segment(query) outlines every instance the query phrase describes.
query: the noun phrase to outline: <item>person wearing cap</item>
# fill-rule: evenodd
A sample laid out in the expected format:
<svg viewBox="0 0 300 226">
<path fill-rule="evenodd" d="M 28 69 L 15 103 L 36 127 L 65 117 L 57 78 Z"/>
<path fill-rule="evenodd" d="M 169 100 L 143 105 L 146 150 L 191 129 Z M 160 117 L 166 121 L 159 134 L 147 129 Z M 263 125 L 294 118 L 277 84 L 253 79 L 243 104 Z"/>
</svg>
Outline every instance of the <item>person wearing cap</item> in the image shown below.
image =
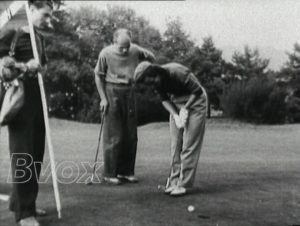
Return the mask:
<svg viewBox="0 0 300 226">
<path fill-rule="evenodd" d="M 13 120 L 8 124 L 9 142 L 10 155 L 11 159 L 12 183 L 12 193 L 10 198 L 9 209 L 14 212 L 16 221 L 22 226 L 38 226 L 39 223 L 35 217 L 47 215 L 45 211 L 36 208 L 36 201 L 38 193 L 38 182 L 45 149 L 45 132 L 42 105 L 40 91 L 37 77 L 37 73 L 46 63 L 46 58 L 43 37 L 37 29 L 46 27 L 49 25 L 53 9 L 52 1 L 29 1 L 29 9 L 31 16 L 32 22 L 36 31 L 36 39 L 41 65 L 35 61 L 31 44 L 31 40 L 28 26 L 9 29 L 0 33 L 0 47 L 1 69 L 0 78 L 1 82 L 6 82 L 23 73 L 23 79 L 25 98 L 23 106 Z M 16 40 L 14 59 L 9 56 L 10 46 L 14 39 Z"/>
<path fill-rule="evenodd" d="M 142 62 L 137 66 L 134 77 L 136 84 L 143 84 L 148 86 L 156 92 L 160 98 L 164 107 L 170 114 L 171 151 L 171 171 L 168 184 L 165 191 L 172 196 L 177 196 L 186 194 L 188 188 L 192 187 L 194 183 L 197 167 L 204 136 L 205 130 L 207 99 L 205 90 L 191 71 L 186 67 L 177 63 L 170 63 L 162 65 L 157 65 L 146 62 Z"/>
<path fill-rule="evenodd" d="M 113 184 L 119 184 L 123 181 L 134 182 L 138 181 L 135 175 L 135 162 L 137 147 L 137 130 L 135 98 L 134 88 L 132 84 L 135 69 L 139 63 L 145 60 L 151 61 L 155 60 L 154 55 L 149 51 L 135 44 L 131 43 L 131 33 L 126 29 L 117 29 L 114 34 L 114 44 L 111 45 L 101 50 L 95 70 L 95 81 L 100 97 L 100 110 L 105 114 L 105 118 L 103 128 L 102 144 L 104 156 L 104 167 L 103 172 L 104 180 Z"/>
</svg>

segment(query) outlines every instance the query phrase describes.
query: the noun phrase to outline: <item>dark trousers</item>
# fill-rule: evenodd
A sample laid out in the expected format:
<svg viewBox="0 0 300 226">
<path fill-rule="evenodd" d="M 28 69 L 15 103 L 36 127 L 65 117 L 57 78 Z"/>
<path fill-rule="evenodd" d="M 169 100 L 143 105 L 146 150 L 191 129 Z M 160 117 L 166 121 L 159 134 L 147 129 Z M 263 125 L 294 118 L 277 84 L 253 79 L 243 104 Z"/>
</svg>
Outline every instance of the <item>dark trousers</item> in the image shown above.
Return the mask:
<svg viewBox="0 0 300 226">
<path fill-rule="evenodd" d="M 15 212 L 15 216 L 17 222 L 24 218 L 36 215 L 36 204 L 35 204 L 38 192 L 38 180 L 40 173 L 44 154 L 45 142 L 45 132 L 42 107 L 40 93 L 37 79 L 28 79 L 24 82 L 25 90 L 25 104 L 16 117 L 8 126 L 9 136 L 9 142 L 11 161 L 13 190 L 12 191 L 10 202 L 10 210 Z"/>
<path fill-rule="evenodd" d="M 103 128 L 102 144 L 104 156 L 104 171 L 103 173 L 105 177 L 115 177 L 118 175 L 134 175 L 135 162 L 137 146 L 137 127 L 136 116 L 135 93 L 133 87 L 126 85 L 122 85 L 107 83 L 105 88 L 109 104 L 108 112 L 106 113 Z"/>
</svg>

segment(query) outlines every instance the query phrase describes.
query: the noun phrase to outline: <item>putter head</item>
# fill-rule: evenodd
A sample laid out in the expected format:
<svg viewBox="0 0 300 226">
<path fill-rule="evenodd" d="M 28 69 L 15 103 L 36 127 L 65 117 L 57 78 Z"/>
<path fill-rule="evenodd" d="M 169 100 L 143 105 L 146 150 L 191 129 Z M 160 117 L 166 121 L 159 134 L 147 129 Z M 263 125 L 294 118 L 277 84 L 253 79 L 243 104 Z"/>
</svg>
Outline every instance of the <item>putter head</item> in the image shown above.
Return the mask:
<svg viewBox="0 0 300 226">
<path fill-rule="evenodd" d="M 166 189 L 166 186 L 162 185 L 158 185 L 157 189 L 158 187 L 158 190 L 163 191 Z"/>
<path fill-rule="evenodd" d="M 89 185 L 93 185 L 93 181 L 91 180 L 88 181 L 87 180 L 85 184 L 89 186 Z"/>
</svg>

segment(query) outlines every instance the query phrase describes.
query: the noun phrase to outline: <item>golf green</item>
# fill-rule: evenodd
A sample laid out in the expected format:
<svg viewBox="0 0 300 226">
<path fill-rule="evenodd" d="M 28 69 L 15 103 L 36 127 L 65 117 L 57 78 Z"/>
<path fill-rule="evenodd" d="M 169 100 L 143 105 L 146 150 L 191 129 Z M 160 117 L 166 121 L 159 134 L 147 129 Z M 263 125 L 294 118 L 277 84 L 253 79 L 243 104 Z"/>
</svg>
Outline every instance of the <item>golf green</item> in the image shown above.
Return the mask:
<svg viewBox="0 0 300 226">
<path fill-rule="evenodd" d="M 183 197 L 173 198 L 158 190 L 158 185 L 164 184 L 169 171 L 169 150 L 170 143 L 168 123 L 158 123 L 146 125 L 139 128 L 139 140 L 136 167 L 136 174 L 141 181 L 137 184 L 126 184 L 119 186 L 113 186 L 105 184 L 95 184 L 91 186 L 87 186 L 82 183 L 74 183 L 78 178 L 86 174 L 82 162 L 93 162 L 98 138 L 100 125 L 78 123 L 54 119 L 50 121 L 57 163 L 60 167 L 58 174 L 60 181 L 59 187 L 61 195 L 63 208 L 61 221 L 57 219 L 53 192 L 51 180 L 47 180 L 49 173 L 49 158 L 46 152 L 43 174 L 40 179 L 46 183 L 40 184 L 40 191 L 38 199 L 38 207 L 48 210 L 48 217 L 39 218 L 42 225 L 85 225 L 122 226 L 126 225 L 135 226 L 175 226 L 179 225 L 190 226 L 194 225 L 209 226 L 269 226 L 288 226 L 300 224 L 300 173 L 300 145 L 299 141 L 300 133 L 300 125 L 257 126 L 223 119 L 214 119 L 208 120 L 204 144 L 200 159 L 195 187 L 190 194 Z M 0 194 L 9 193 L 11 185 L 6 183 L 9 172 L 9 164 L 6 129 L 1 130 L 0 151 Z M 14 225 L 14 219 L 12 214 L 7 211 L 7 202 L 0 201 L 0 225 Z M 188 211 L 188 206 L 194 206 L 194 211 Z M 89 176 L 92 168 L 88 168 Z M 101 162 L 102 152 L 99 156 Z"/>
</svg>

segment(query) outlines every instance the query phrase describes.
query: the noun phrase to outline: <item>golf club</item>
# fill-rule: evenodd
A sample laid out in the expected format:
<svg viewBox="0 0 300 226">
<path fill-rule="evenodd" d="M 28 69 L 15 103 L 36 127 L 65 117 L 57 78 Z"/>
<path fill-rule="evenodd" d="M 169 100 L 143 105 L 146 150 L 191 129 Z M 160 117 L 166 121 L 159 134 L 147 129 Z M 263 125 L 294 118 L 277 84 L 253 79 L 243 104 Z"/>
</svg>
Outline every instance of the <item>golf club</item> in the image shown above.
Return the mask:
<svg viewBox="0 0 300 226">
<path fill-rule="evenodd" d="M 170 185 L 170 179 L 172 172 L 172 164 L 170 167 L 169 175 L 168 173 L 169 177 L 168 175 L 167 180 L 165 187 L 164 185 L 158 185 L 158 190 L 163 190 L 163 191 L 169 187 Z M 176 149 L 179 148 L 183 148 L 181 147 L 180 146 L 180 139 L 182 135 L 183 131 L 183 128 L 181 128 L 180 130 L 179 128 L 177 139 Z M 172 157 L 172 159 L 171 163 L 173 162 L 175 157 L 175 152 Z"/>
<path fill-rule="evenodd" d="M 86 185 L 92 185 L 94 180 L 96 167 L 98 157 L 100 146 L 101 139 L 103 127 L 105 116 L 105 112 L 103 112 L 101 118 L 101 123 L 99 135 L 97 147 L 96 152 L 93 168 L 93 172 L 90 180 L 86 182 Z"/>
</svg>

